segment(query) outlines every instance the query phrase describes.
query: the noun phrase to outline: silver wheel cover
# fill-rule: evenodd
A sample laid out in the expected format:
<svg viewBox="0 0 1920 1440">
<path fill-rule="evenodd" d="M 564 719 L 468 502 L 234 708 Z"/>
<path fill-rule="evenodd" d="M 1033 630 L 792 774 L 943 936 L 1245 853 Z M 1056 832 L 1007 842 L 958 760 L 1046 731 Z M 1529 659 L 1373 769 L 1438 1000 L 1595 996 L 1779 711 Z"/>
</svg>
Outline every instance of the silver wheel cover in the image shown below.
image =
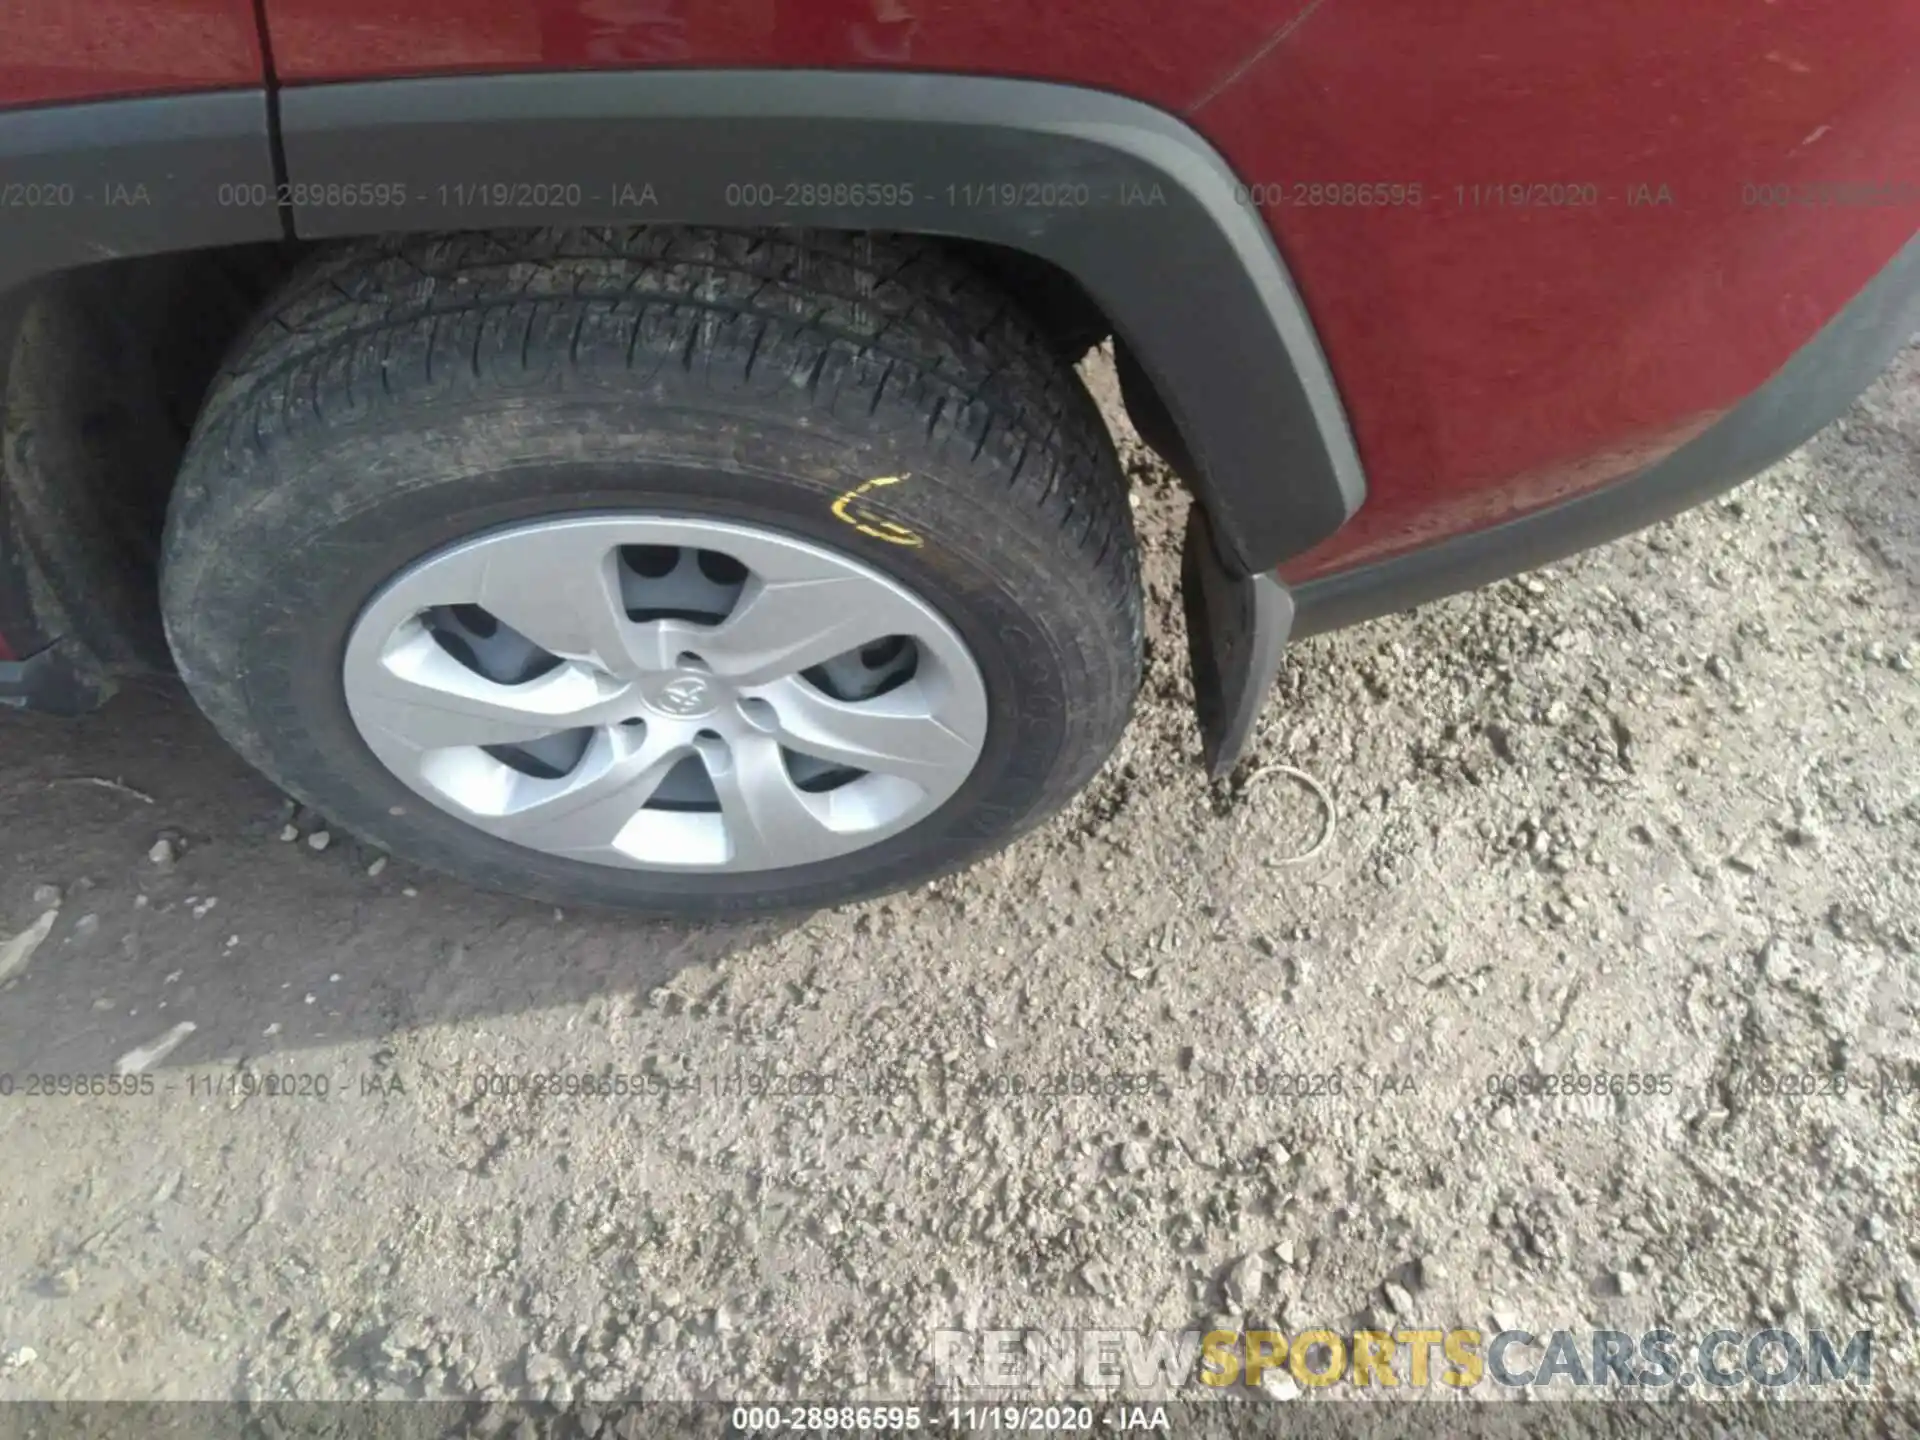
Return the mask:
<svg viewBox="0 0 1920 1440">
<path fill-rule="evenodd" d="M 483 534 L 416 563 L 390 581 L 366 606 L 349 635 L 342 672 L 347 706 L 359 733 L 381 763 L 424 800 L 489 834 L 541 853 L 614 867 L 685 872 L 756 872 L 818 862 L 880 842 L 927 818 L 958 791 L 980 758 L 988 730 L 985 684 L 963 640 L 937 612 L 897 582 L 837 551 L 764 528 L 704 519 L 615 513 L 538 521 Z"/>
</svg>

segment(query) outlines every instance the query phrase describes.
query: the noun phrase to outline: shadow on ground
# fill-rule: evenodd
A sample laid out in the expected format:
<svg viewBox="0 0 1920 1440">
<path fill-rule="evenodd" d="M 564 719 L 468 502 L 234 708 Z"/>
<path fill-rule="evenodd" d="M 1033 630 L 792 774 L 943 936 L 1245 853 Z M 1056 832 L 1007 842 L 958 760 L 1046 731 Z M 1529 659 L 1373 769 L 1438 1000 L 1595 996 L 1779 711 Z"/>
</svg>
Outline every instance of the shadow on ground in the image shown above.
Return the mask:
<svg viewBox="0 0 1920 1440">
<path fill-rule="evenodd" d="M 175 684 L 160 682 L 129 689 L 97 714 L 76 721 L 7 714 L 0 725 L 0 940 L 19 932 L 43 913 L 35 890 L 57 885 L 63 896 L 55 926 L 24 968 L 0 985 L 0 1075 L 98 1073 L 185 1023 L 194 1027 L 166 1057 L 165 1064 L 195 1064 L 335 1044 L 405 1029 L 650 991 L 682 971 L 783 933 L 795 920 L 709 927 L 640 922 L 603 913 L 568 913 L 558 925 L 552 907 L 482 893 L 393 861 L 369 876 L 377 855 L 337 833 L 324 850 L 280 838 L 289 809 L 277 792 L 228 750 Z M 149 854 L 162 834 L 178 835 L 178 859 L 157 864 Z"/>
<path fill-rule="evenodd" d="M 1920 345 L 1905 349 L 1882 379 L 1854 406 L 1844 419 L 1811 442 L 1807 453 L 1829 482 L 1812 500 L 1813 508 L 1837 515 L 1851 527 L 1864 549 L 1901 587 L 1908 608 L 1920 611 L 1920 425 L 1916 425 L 1914 395 L 1920 392 Z"/>
</svg>

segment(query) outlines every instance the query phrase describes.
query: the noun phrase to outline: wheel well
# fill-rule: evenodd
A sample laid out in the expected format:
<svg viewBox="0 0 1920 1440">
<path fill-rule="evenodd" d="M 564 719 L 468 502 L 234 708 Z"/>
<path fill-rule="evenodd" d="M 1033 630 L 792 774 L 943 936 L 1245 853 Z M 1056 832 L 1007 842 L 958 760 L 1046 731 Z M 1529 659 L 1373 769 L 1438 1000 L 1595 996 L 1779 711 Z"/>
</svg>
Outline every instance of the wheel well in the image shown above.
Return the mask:
<svg viewBox="0 0 1920 1440">
<path fill-rule="evenodd" d="M 18 553 L 4 558 L 22 575 L 31 611 L 26 628 L 45 641 L 72 638 L 105 673 L 139 671 L 167 664 L 156 600 L 157 554 L 167 499 L 202 398 L 230 341 L 294 257 L 270 243 L 118 260 L 49 275 L 8 296 L 8 334 L 0 339 L 0 421 L 5 422 L 0 483 Z"/>
<path fill-rule="evenodd" d="M 1050 262 L 1024 252 L 985 242 L 953 239 L 941 243 L 990 277 L 1020 305 L 1045 333 L 1053 349 L 1069 363 L 1075 363 L 1114 331 L 1110 320 L 1081 285 L 1069 273 Z"/>
<path fill-rule="evenodd" d="M 44 639 L 72 636 L 108 674 L 170 667 L 157 606 L 157 552 L 169 494 L 198 409 L 229 347 L 283 278 L 328 241 L 246 244 L 104 262 L 50 275 L 4 297 L 15 320 L 13 337 L 0 336 L 0 412 L 5 438 L 0 496 L 9 506 L 20 555 L 0 558 L 25 572 L 32 630 Z M 941 242 L 999 285 L 1033 318 L 1064 363 L 1073 364 L 1113 332 L 1112 322 L 1081 285 L 1060 267 L 1025 252 L 981 241 L 945 238 Z M 1174 432 L 1151 418 L 1167 412 L 1121 346 L 1126 403 L 1143 437 L 1160 449 Z"/>
</svg>

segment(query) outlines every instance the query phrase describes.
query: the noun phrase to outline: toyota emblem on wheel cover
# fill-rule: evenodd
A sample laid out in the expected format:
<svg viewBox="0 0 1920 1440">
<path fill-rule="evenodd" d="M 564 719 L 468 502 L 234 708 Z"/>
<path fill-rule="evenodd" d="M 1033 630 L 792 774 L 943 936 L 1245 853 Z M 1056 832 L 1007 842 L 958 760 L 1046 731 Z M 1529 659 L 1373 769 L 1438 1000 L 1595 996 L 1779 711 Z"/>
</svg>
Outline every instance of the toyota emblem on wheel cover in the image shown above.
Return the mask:
<svg viewBox="0 0 1920 1440">
<path fill-rule="evenodd" d="M 712 699 L 708 682 L 699 676 L 683 675 L 672 680 L 661 690 L 658 701 L 662 708 L 676 715 L 687 716 L 698 714 L 710 707 Z"/>
</svg>

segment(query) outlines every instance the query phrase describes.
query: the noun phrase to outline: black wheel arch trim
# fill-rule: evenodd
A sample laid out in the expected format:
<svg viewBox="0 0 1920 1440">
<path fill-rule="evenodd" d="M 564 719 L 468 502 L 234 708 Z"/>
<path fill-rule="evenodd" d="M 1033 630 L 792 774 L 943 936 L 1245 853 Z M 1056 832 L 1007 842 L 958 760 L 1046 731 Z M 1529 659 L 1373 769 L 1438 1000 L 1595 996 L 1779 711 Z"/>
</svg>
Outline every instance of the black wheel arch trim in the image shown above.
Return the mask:
<svg viewBox="0 0 1920 1440">
<path fill-rule="evenodd" d="M 1364 476 L 1332 376 L 1285 264 L 1256 212 L 1238 201 L 1234 171 L 1200 135 L 1167 112 L 1105 92 L 1045 82 L 904 72 L 654 70 L 446 77 L 293 87 L 279 94 L 279 122 L 293 226 L 302 239 L 407 231 L 585 223 L 692 223 L 890 230 L 982 241 L 1035 255 L 1069 273 L 1103 310 L 1177 428 L 1192 487 L 1207 510 L 1223 562 L 1238 575 L 1261 573 L 1334 533 L 1364 500 Z"/>
<path fill-rule="evenodd" d="M 284 238 L 264 89 L 127 99 L 0 111 L 0 442 L 0 633 L 22 658 L 0 668 L 0 703 L 64 711 L 82 708 L 103 693 L 100 661 L 62 617 L 86 598 L 66 593 L 48 576 L 29 582 L 43 540 L 13 504 L 7 469 L 16 446 L 32 443 L 33 416 L 8 413 L 12 366 L 25 315 L 49 278 L 115 260 Z"/>
<path fill-rule="evenodd" d="M 9 292 L 40 276 L 113 259 L 283 238 L 266 91 L 250 89 L 79 103 L 0 111 L 0 185 L 5 187 L 0 223 L 0 293 Z"/>
</svg>

